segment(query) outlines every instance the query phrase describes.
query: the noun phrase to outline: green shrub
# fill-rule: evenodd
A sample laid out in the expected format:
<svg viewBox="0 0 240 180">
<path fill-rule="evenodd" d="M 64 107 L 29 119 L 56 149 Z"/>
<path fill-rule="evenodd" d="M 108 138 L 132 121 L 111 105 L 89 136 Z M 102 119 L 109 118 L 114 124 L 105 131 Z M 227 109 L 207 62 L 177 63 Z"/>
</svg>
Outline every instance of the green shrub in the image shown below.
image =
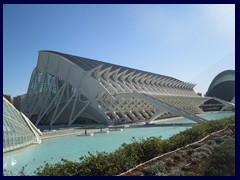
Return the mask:
<svg viewBox="0 0 240 180">
<path fill-rule="evenodd" d="M 197 148 L 205 144 L 201 142 L 197 142 L 199 143 L 195 143 L 190 146 L 193 148 Z"/>
<path fill-rule="evenodd" d="M 171 170 L 169 174 L 168 172 L 168 176 L 184 176 L 184 172 L 180 169 L 182 168 L 175 168 Z"/>
<path fill-rule="evenodd" d="M 193 164 L 197 164 L 200 160 L 200 159 L 194 156 L 192 157 L 191 158 L 191 163 Z"/>
<path fill-rule="evenodd" d="M 167 166 L 172 165 L 174 161 L 172 158 L 166 158 L 164 161 Z"/>
<path fill-rule="evenodd" d="M 211 152 L 208 154 L 212 154 L 213 151 L 215 146 L 211 146 L 211 145 L 206 144 L 204 145 L 203 146 L 203 147 L 210 150 Z"/>
<path fill-rule="evenodd" d="M 204 152 L 209 155 L 212 154 L 212 150 L 211 147 L 210 149 L 208 145 L 204 145 L 200 147 L 199 147 L 194 150 L 196 152 L 200 152 L 198 153 Z"/>
<path fill-rule="evenodd" d="M 194 164 L 195 163 L 199 161 L 204 158 L 208 157 L 210 155 L 203 151 L 197 151 L 195 152 L 191 155 L 191 160 Z"/>
<path fill-rule="evenodd" d="M 222 143 L 223 141 L 224 143 L 224 138 L 222 137 L 214 137 L 213 140 L 218 144 Z"/>
<path fill-rule="evenodd" d="M 168 143 L 170 145 L 169 149 L 172 150 L 182 147 L 186 146 L 186 145 L 194 142 L 199 140 L 208 135 L 219 130 L 226 128 L 233 128 L 235 123 L 235 116 L 231 116 L 231 117 L 220 120 L 209 121 L 203 124 L 195 126 L 191 128 L 181 132 L 180 133 L 169 138 Z"/>
<path fill-rule="evenodd" d="M 181 150 L 177 153 L 180 154 L 182 156 L 187 156 L 188 155 L 186 150 Z"/>
<path fill-rule="evenodd" d="M 213 140 L 209 140 L 208 139 L 207 144 L 213 147 L 217 146 L 216 145 L 216 142 Z"/>
<path fill-rule="evenodd" d="M 88 156 L 84 156 L 80 158 L 80 162 L 74 162 L 66 160 L 62 160 L 58 163 L 50 165 L 51 164 L 46 163 L 35 171 L 36 175 L 63 176 L 107 176 L 116 175 L 121 173 L 133 167 L 154 157 L 176 149 L 199 140 L 211 133 L 227 127 L 234 129 L 234 124 L 235 122 L 234 117 L 226 118 L 224 120 L 220 120 L 210 121 L 200 125 L 195 126 L 191 128 L 181 132 L 165 140 L 161 140 L 161 138 L 157 137 L 152 137 L 145 139 L 136 140 L 134 137 L 131 144 L 123 144 L 114 152 L 110 153 L 102 152 L 98 152 L 95 154 L 88 153 L 90 154 Z M 165 160 L 166 164 L 170 163 L 174 160 Z M 171 175 L 181 173 L 176 170 Z M 186 153 L 190 154 L 190 150 Z"/>
<path fill-rule="evenodd" d="M 174 155 L 173 159 L 175 160 L 173 161 L 179 161 L 182 157 L 183 156 L 179 154 L 175 154 L 177 155 Z"/>
<path fill-rule="evenodd" d="M 189 149 L 188 151 L 187 149 L 187 153 L 190 157 L 194 152 L 194 150 L 193 149 Z"/>
<path fill-rule="evenodd" d="M 46 163 L 42 166 L 38 168 L 34 171 L 35 174 L 41 176 L 61 176 L 76 175 L 77 169 L 79 168 L 79 164 L 75 162 L 70 161 L 63 159 L 61 161 L 55 164 L 52 164 Z"/>
<path fill-rule="evenodd" d="M 206 168 L 204 172 L 204 175 L 211 176 L 234 176 L 235 174 L 235 142 L 232 138 L 231 140 L 227 140 L 222 144 L 218 147 L 214 149 L 214 151 L 212 155 L 212 159 L 208 166 Z"/>
<path fill-rule="evenodd" d="M 161 162 L 158 162 L 151 166 L 143 169 L 143 172 L 145 176 L 151 176 L 156 175 L 160 173 L 163 173 L 164 175 L 166 168 L 165 163 L 160 161 Z"/>
<path fill-rule="evenodd" d="M 181 170 L 184 171 L 188 171 L 189 169 L 189 165 L 188 167 L 185 163 L 182 167 L 181 165 Z"/>
</svg>

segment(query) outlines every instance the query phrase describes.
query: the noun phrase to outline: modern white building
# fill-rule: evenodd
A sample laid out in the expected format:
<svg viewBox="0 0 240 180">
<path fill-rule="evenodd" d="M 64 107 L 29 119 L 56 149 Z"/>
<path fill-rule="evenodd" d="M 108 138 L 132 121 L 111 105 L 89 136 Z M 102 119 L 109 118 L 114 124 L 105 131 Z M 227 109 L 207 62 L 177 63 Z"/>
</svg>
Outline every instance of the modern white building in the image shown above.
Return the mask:
<svg viewBox="0 0 240 180">
<path fill-rule="evenodd" d="M 196 94 L 193 89 L 195 84 L 183 82 L 174 78 L 135 69 L 125 67 L 104 62 L 53 51 L 40 51 L 37 65 L 32 74 L 24 104 L 23 111 L 31 121 L 37 125 L 54 125 L 58 124 L 71 125 L 77 123 L 97 123 L 109 125 L 115 123 L 125 123 L 144 122 L 149 123 L 159 118 L 180 115 L 199 123 L 201 123 L 205 120 L 195 115 L 195 114 L 204 112 L 198 107 L 211 97 L 201 97 Z"/>
</svg>

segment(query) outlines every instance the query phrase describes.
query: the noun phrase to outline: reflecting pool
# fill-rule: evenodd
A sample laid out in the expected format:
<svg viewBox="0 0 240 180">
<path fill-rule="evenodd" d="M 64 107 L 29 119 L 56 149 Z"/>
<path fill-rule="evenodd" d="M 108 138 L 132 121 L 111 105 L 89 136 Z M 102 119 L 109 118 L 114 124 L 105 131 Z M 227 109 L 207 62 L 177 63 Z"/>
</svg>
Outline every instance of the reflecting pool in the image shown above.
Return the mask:
<svg viewBox="0 0 240 180">
<path fill-rule="evenodd" d="M 21 168 L 26 165 L 25 171 L 28 174 L 32 174 L 35 169 L 44 164 L 44 160 L 49 163 L 54 163 L 59 162 L 62 158 L 75 161 L 79 161 L 79 157 L 88 154 L 88 152 L 94 153 L 97 151 L 101 152 L 102 151 L 111 152 L 115 150 L 123 143 L 130 143 L 133 136 L 137 139 L 141 138 L 145 138 L 153 136 L 160 136 L 164 139 L 168 138 L 173 135 L 190 127 L 177 127 L 171 126 L 169 127 L 158 127 L 136 128 L 126 128 L 122 131 L 110 131 L 110 133 L 96 134 L 93 136 L 69 136 L 51 139 L 42 140 L 44 141 L 39 145 L 32 145 L 28 147 L 11 152 L 5 153 L 3 156 L 3 168 L 7 170 L 11 170 L 14 174 L 18 173 Z M 230 116 L 234 114 L 234 112 L 223 112 L 219 113 L 215 113 L 200 115 L 209 120 L 219 119 Z M 177 122 L 186 123 L 193 122 L 184 118 L 179 118 L 167 121 L 171 123 Z"/>
</svg>

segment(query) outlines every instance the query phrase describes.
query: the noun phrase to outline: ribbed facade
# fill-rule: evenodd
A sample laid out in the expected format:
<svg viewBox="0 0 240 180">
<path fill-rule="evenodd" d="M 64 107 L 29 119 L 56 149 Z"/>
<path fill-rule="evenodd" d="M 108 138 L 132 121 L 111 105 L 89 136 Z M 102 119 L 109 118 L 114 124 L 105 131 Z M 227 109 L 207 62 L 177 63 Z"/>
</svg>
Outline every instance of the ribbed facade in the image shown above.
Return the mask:
<svg viewBox="0 0 240 180">
<path fill-rule="evenodd" d="M 209 98 L 204 98 L 197 95 L 193 89 L 195 84 L 183 82 L 174 78 L 139 70 L 94 60 L 57 52 L 49 51 L 39 51 L 38 63 L 32 74 L 23 109 L 23 112 L 37 125 L 43 124 L 46 125 L 63 124 L 71 126 L 74 123 L 83 123 L 87 120 L 98 123 L 107 124 L 119 123 L 148 122 L 154 121 L 155 119 L 177 115 L 187 116 L 187 114 L 203 113 L 199 106 Z"/>
</svg>

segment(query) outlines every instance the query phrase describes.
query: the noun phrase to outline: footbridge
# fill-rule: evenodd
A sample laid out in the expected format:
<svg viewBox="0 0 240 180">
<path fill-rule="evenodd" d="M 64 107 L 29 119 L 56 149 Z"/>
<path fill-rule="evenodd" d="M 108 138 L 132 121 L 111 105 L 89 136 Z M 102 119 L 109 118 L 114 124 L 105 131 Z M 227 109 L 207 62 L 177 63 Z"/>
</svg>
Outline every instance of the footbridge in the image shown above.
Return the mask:
<svg viewBox="0 0 240 180">
<path fill-rule="evenodd" d="M 115 98 L 116 99 L 124 97 L 124 98 L 129 97 L 137 97 L 146 101 L 152 104 L 157 110 L 156 114 L 150 119 L 147 121 L 146 122 L 146 123 L 150 123 L 151 122 L 161 115 L 166 112 L 174 113 L 175 114 L 191 120 L 200 124 L 206 122 L 207 120 L 192 113 L 186 111 L 177 107 L 162 101 L 163 100 L 157 99 L 155 98 L 150 95 L 143 93 L 120 93 L 122 94 L 117 94 Z"/>
</svg>

